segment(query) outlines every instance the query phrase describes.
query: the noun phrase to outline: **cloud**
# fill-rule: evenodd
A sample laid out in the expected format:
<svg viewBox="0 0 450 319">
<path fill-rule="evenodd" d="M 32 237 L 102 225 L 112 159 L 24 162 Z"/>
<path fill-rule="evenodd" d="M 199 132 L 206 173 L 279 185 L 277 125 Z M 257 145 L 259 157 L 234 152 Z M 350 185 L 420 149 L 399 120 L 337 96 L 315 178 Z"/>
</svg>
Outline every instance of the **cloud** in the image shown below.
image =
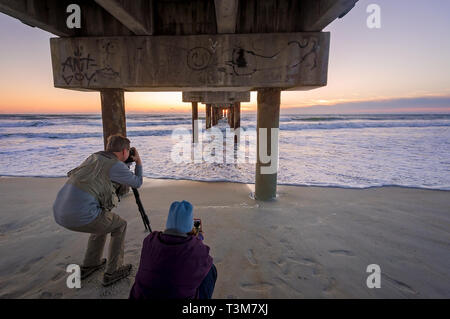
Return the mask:
<svg viewBox="0 0 450 319">
<path fill-rule="evenodd" d="M 359 113 L 450 113 L 450 96 L 422 96 L 424 97 L 406 98 L 386 99 L 352 102 L 344 102 L 331 105 L 313 105 L 305 107 L 282 108 L 283 112 L 290 113 L 315 114 Z"/>
</svg>

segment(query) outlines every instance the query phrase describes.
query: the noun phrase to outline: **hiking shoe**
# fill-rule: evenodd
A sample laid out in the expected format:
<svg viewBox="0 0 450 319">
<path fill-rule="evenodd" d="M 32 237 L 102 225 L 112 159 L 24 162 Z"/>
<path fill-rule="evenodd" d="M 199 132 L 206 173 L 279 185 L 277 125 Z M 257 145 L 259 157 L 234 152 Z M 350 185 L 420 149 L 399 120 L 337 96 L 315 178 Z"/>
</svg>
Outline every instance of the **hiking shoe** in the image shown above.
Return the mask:
<svg viewBox="0 0 450 319">
<path fill-rule="evenodd" d="M 104 268 L 105 265 L 107 260 L 104 258 L 103 257 L 100 264 L 96 266 L 86 267 L 82 266 L 81 268 L 80 266 L 81 273 L 80 275 L 81 279 L 85 279 L 96 271 L 101 269 Z"/>
<path fill-rule="evenodd" d="M 103 279 L 103 283 L 102 281 L 103 286 L 108 286 L 115 282 L 116 282 L 121 279 L 126 278 L 131 272 L 132 266 L 131 264 L 127 264 L 120 267 L 115 271 L 111 274 L 107 273 L 105 273 Z"/>
</svg>

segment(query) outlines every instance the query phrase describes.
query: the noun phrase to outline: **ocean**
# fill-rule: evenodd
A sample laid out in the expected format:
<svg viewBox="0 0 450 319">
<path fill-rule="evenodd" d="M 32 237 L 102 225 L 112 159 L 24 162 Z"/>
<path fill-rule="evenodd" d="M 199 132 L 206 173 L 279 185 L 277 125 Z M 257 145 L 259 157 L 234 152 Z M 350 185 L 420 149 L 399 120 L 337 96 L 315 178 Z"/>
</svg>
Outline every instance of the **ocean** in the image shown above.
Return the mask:
<svg viewBox="0 0 450 319">
<path fill-rule="evenodd" d="M 284 114 L 282 109 L 280 123 L 278 184 L 356 188 L 363 188 L 390 185 L 431 189 L 450 190 L 450 114 L 428 114 L 394 115 L 390 114 L 364 115 L 314 115 Z M 102 117 L 98 114 L 42 115 L 0 114 L 0 176 L 24 176 L 57 177 L 65 176 L 68 171 L 77 166 L 90 154 L 103 149 Z M 228 181 L 246 183 L 254 183 L 255 168 L 254 159 L 255 143 L 247 145 L 247 161 L 243 163 L 224 162 L 220 163 L 201 162 L 177 163 L 172 160 L 171 154 L 177 142 L 172 136 L 174 129 L 184 129 L 190 139 L 191 115 L 187 113 L 177 114 L 127 114 L 127 134 L 143 158 L 144 176 L 154 178 L 183 179 L 205 181 Z M 256 129 L 256 113 L 243 113 L 241 117 L 241 127 L 248 132 Z M 217 127 L 224 133 L 227 126 L 224 118 Z M 203 146 L 210 144 L 215 141 L 204 141 Z"/>
</svg>

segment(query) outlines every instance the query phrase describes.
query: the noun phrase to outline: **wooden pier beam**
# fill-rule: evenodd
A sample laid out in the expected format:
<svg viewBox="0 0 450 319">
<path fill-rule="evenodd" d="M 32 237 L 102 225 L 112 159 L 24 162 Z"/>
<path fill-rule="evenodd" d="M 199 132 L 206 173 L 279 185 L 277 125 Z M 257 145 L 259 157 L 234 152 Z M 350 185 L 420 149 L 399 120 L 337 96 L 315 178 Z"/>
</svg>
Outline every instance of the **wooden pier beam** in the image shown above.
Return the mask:
<svg viewBox="0 0 450 319">
<path fill-rule="evenodd" d="M 280 101 L 280 89 L 268 88 L 258 90 L 257 103 L 257 158 L 255 180 L 255 199 L 265 201 L 271 200 L 276 198 L 277 179 L 278 147 L 278 140 L 274 143 L 275 148 L 271 149 L 271 129 L 275 128 L 279 129 Z M 260 143 L 265 142 L 268 156 L 275 155 L 276 162 L 272 160 L 267 163 L 262 163 L 260 156 Z M 260 140 L 260 128 L 267 128 L 267 140 L 265 141 Z M 271 165 L 275 166 L 275 172 L 270 174 L 262 172 L 261 169 L 268 169 Z"/>
<path fill-rule="evenodd" d="M 117 134 L 121 134 L 126 137 L 126 119 L 125 110 L 124 95 L 124 91 L 120 89 L 105 89 L 100 91 L 101 99 L 102 120 L 103 126 L 104 147 L 106 148 L 107 139 L 110 135 Z"/>
</svg>

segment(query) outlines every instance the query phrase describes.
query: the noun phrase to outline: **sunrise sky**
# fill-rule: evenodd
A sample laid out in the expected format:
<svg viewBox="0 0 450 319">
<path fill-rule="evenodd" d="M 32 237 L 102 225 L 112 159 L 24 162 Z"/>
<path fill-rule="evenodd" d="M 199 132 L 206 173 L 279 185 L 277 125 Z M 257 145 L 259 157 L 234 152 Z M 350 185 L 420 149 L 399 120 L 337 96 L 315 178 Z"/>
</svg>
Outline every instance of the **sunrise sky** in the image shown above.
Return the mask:
<svg viewBox="0 0 450 319">
<path fill-rule="evenodd" d="M 446 0 L 360 0 L 354 9 L 342 19 L 336 20 L 323 31 L 331 31 L 331 44 L 327 87 L 308 91 L 282 92 L 281 108 L 283 112 L 320 113 L 383 113 L 418 112 L 431 113 L 450 112 L 450 1 Z M 100 112 L 100 94 L 58 89 L 53 87 L 49 40 L 53 35 L 39 29 L 30 27 L 0 12 L 0 113 L 73 113 Z M 181 92 L 159 93 L 126 93 L 126 112 L 150 112 L 155 111 L 190 112 L 190 104 L 181 102 Z M 371 2 L 381 6 L 381 29 L 369 29 L 366 24 L 367 15 L 366 8 Z M 242 104 L 243 111 L 256 110 L 256 92 L 251 92 L 252 102 Z"/>
</svg>

